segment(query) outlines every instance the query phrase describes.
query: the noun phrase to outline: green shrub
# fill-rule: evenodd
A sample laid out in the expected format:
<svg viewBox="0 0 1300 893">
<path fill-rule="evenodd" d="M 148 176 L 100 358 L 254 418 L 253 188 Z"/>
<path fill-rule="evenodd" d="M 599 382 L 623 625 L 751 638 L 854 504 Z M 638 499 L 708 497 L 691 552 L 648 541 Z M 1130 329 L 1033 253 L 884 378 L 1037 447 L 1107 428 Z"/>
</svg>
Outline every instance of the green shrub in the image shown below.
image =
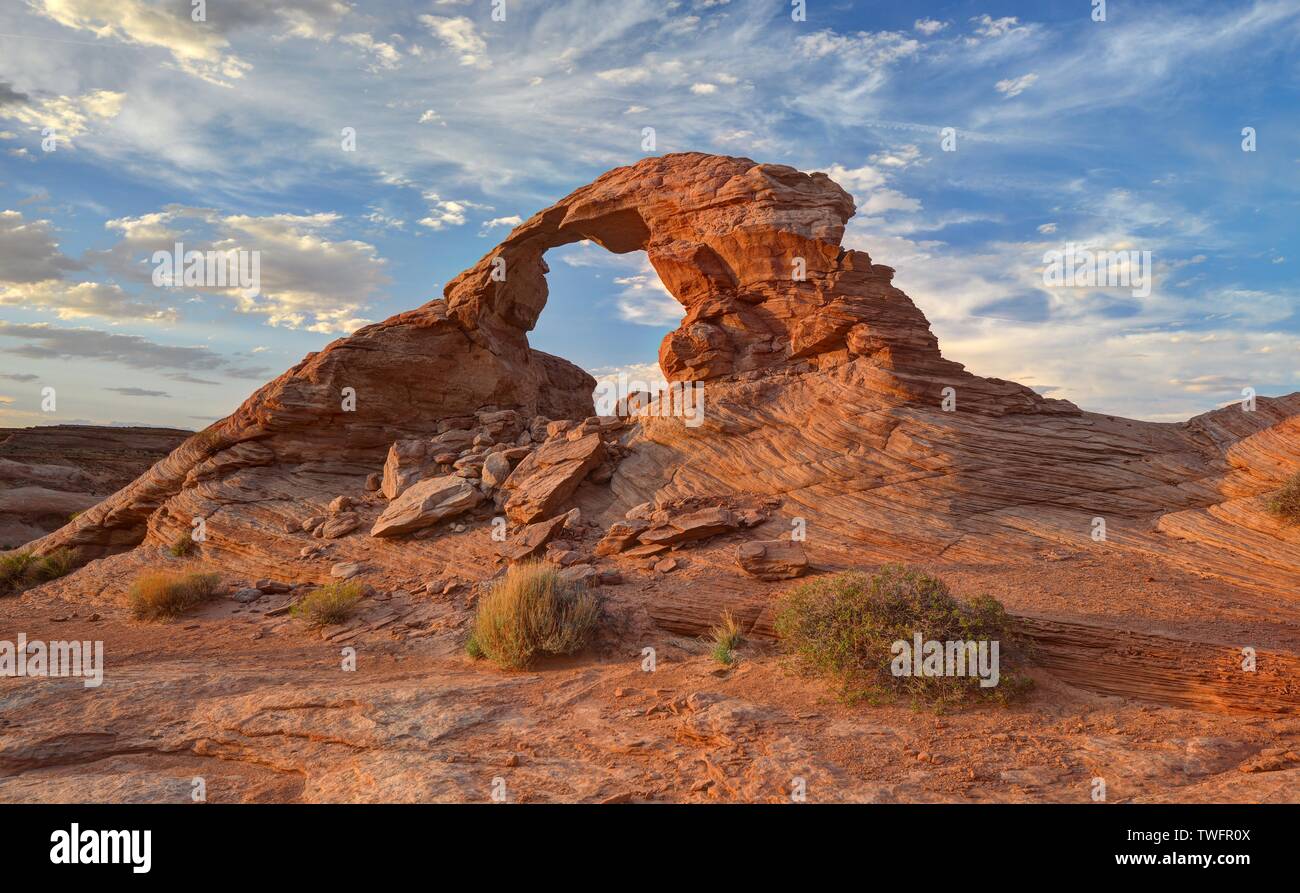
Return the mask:
<svg viewBox="0 0 1300 893">
<path fill-rule="evenodd" d="M 19 591 L 30 583 L 30 576 L 33 566 L 38 559 L 29 552 L 10 551 L 0 556 L 0 594 L 11 594 Z"/>
<path fill-rule="evenodd" d="M 467 655 L 476 661 L 482 659 L 486 656 L 476 637 L 472 632 L 465 642 L 465 650 Z"/>
<path fill-rule="evenodd" d="M 844 700 L 877 702 L 903 696 L 939 708 L 976 699 L 1010 702 L 1023 694 L 1031 684 L 1018 669 L 1029 648 L 1000 603 L 987 595 L 964 602 L 955 599 L 941 580 L 901 565 L 886 565 L 874 574 L 851 572 L 818 578 L 794 588 L 779 601 L 775 621 L 776 631 L 802 671 L 831 678 Z M 951 671 L 961 667 L 955 662 L 941 675 L 899 674 L 901 653 L 911 654 L 918 632 L 924 642 L 985 642 L 987 659 L 992 657 L 992 642 L 998 642 L 997 685 L 981 687 L 978 664 L 959 676 Z M 906 650 L 894 645 L 906 642 Z"/>
<path fill-rule="evenodd" d="M 1300 524 L 1300 471 L 1288 479 L 1278 492 L 1271 497 L 1268 503 L 1268 507 L 1271 512 L 1291 524 Z"/>
<path fill-rule="evenodd" d="M 526 562 L 515 565 L 479 602 L 471 638 L 485 656 L 504 667 L 521 668 L 528 666 L 537 654 L 568 654 L 576 652 L 586 644 L 594 630 L 600 611 L 596 594 L 587 588 L 563 582 L 554 566 L 538 562 Z"/>
<path fill-rule="evenodd" d="M 729 611 L 724 611 L 719 625 L 713 627 L 710 631 L 710 639 L 712 646 L 711 656 L 720 663 L 726 665 L 730 665 L 736 660 L 735 648 L 740 644 L 742 637 L 740 628 Z"/>
<path fill-rule="evenodd" d="M 134 618 L 142 620 L 156 620 L 173 618 L 216 596 L 221 589 L 220 576 L 214 573 L 198 572 L 151 571 L 138 576 L 128 592 L 128 606 Z"/>
<path fill-rule="evenodd" d="M 362 598 L 363 590 L 361 583 L 351 582 L 336 582 L 314 589 L 294 605 L 290 611 L 293 616 L 305 619 L 313 626 L 321 626 L 339 624 L 348 618 L 356 604 Z"/>
<path fill-rule="evenodd" d="M 10 552 L 0 555 L 0 596 L 18 593 L 25 589 L 66 575 L 75 568 L 75 555 L 70 549 L 60 548 L 45 556 L 38 556 L 28 552 Z"/>
</svg>

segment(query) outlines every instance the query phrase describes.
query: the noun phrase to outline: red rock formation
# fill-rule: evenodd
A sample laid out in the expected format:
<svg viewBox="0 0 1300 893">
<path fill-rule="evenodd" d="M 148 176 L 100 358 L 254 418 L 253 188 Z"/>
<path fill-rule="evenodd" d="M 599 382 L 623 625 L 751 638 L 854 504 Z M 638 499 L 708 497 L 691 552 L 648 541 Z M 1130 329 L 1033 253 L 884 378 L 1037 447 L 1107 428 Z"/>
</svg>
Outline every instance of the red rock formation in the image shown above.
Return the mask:
<svg viewBox="0 0 1300 893">
<path fill-rule="evenodd" d="M 1209 570 L 1250 586 L 1300 586 L 1300 534 L 1265 515 L 1260 498 L 1300 464 L 1300 395 L 1260 402 L 1256 413 L 1229 408 L 1177 425 L 1136 422 L 1088 413 L 1014 383 L 975 376 L 942 357 L 923 313 L 891 282 L 893 270 L 839 245 L 853 201 L 826 176 L 737 158 L 682 153 L 611 171 L 519 225 L 500 246 L 447 285 L 444 298 L 335 342 L 258 391 L 235 414 L 194 437 L 140 479 L 35 546 L 42 551 L 69 544 L 87 558 L 135 545 L 150 531 L 164 543 L 198 517 L 208 518 L 210 556 L 273 567 L 297 559 L 302 520 L 341 492 L 360 494 L 395 440 L 433 438 L 441 420 L 490 408 L 517 410 L 521 417 L 580 418 L 590 414 L 592 379 L 569 363 L 529 349 L 527 337 L 547 301 L 545 251 L 586 238 L 618 253 L 642 249 L 685 312 L 681 326 L 664 339 L 659 358 L 669 379 L 704 383 L 707 393 L 704 425 L 690 428 L 676 418 L 640 417 L 609 485 L 617 498 L 600 504 L 606 524 L 632 505 L 750 493 L 784 500 L 774 526 L 803 519 L 811 558 L 840 549 L 866 560 L 938 557 L 1000 562 L 1031 560 L 1042 550 L 1089 544 L 1094 517 L 1107 520 L 1109 545 Z M 573 469 L 571 459 L 555 480 L 522 481 L 547 456 L 534 452 L 505 480 L 506 512 L 517 523 L 536 522 L 563 510 L 600 449 L 598 437 Z M 355 388 L 355 410 L 344 409 L 345 388 Z"/>
</svg>

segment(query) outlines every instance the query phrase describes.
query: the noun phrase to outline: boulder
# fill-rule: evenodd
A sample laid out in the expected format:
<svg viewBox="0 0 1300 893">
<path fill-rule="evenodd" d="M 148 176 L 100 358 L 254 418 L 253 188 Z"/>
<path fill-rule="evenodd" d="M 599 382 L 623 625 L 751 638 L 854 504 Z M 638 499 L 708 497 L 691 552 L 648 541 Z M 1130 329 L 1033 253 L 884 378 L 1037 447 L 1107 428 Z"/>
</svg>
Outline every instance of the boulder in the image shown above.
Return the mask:
<svg viewBox="0 0 1300 893">
<path fill-rule="evenodd" d="M 356 530 L 361 524 L 361 519 L 356 513 L 346 512 L 329 519 L 320 527 L 320 538 L 332 539 L 344 536 Z"/>
<path fill-rule="evenodd" d="M 330 570 L 330 576 L 340 580 L 346 580 L 356 576 L 364 572 L 368 568 L 363 563 L 357 562 L 340 562 L 333 565 Z"/>
<path fill-rule="evenodd" d="M 391 445 L 384 465 L 380 490 L 388 500 L 396 499 L 403 491 L 423 477 L 436 466 L 435 455 L 442 450 L 436 450 L 428 440 L 409 439 L 396 441 Z"/>
<path fill-rule="evenodd" d="M 808 559 L 802 546 L 797 543 L 785 540 L 745 542 L 738 547 L 736 553 L 737 563 L 744 572 L 761 580 L 768 581 L 791 579 L 801 576 L 808 571 Z"/>
<path fill-rule="evenodd" d="M 511 473 L 512 469 L 509 458 L 503 453 L 497 452 L 489 455 L 484 459 L 481 474 L 482 479 L 489 487 L 500 487 Z"/>
<path fill-rule="evenodd" d="M 513 522 L 526 524 L 550 517 L 557 513 L 589 472 L 604 460 L 605 448 L 599 434 L 593 433 L 574 440 L 563 439 L 562 433 L 548 441 L 520 462 L 504 483 L 502 489 L 509 493 L 505 506 L 506 515 Z"/>
<path fill-rule="evenodd" d="M 535 556 L 552 540 L 561 532 L 565 525 L 567 515 L 559 515 L 553 518 L 525 526 L 512 537 L 498 547 L 498 554 L 510 562 L 522 561 Z"/>
<path fill-rule="evenodd" d="M 630 548 L 636 544 L 638 535 L 649 528 L 649 522 L 642 520 L 628 520 L 613 523 L 606 534 L 595 548 L 595 554 L 599 556 L 607 556 L 616 554 Z"/>
<path fill-rule="evenodd" d="M 371 529 L 371 535 L 377 537 L 396 536 L 431 526 L 447 518 L 458 515 L 478 505 L 485 498 L 479 489 L 461 477 L 450 475 L 422 480 L 403 491 L 382 513 Z"/>
<path fill-rule="evenodd" d="M 669 516 L 668 519 L 641 533 L 638 538 L 642 544 L 674 545 L 685 542 L 703 539 L 722 533 L 733 531 L 739 527 L 739 523 L 731 511 L 721 507 L 709 507 L 679 516 Z"/>
</svg>

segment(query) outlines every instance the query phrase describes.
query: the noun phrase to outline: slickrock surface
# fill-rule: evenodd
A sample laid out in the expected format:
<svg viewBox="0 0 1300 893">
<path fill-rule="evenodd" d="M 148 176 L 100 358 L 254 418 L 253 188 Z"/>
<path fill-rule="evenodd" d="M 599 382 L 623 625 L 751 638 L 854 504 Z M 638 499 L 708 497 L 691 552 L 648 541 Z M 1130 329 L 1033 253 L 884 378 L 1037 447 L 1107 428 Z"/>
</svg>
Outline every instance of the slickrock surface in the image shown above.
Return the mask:
<svg viewBox="0 0 1300 893">
<path fill-rule="evenodd" d="M 780 800 L 798 776 L 820 800 L 1087 800 L 1091 777 L 1111 777 L 1111 800 L 1298 799 L 1300 720 L 1293 676 L 1300 650 L 1300 532 L 1265 511 L 1266 498 L 1300 467 L 1300 393 L 1217 410 L 1180 424 L 1150 423 L 1094 414 L 945 360 L 923 314 L 892 282 L 893 270 L 839 244 L 854 203 L 827 176 L 735 158 L 683 153 L 613 170 L 526 221 L 432 302 L 339 340 L 307 358 L 127 486 L 32 546 L 42 553 L 69 546 L 88 564 L 70 576 L 0 602 L 0 629 L 105 639 L 110 669 L 103 688 L 83 691 L 74 680 L 0 680 L 0 799 L 164 799 L 187 797 L 192 775 L 207 774 L 213 799 L 484 800 L 499 775 L 520 800 Z M 825 684 L 788 676 L 768 639 L 773 599 L 804 576 L 903 560 L 944 576 L 958 594 L 990 593 L 1023 619 L 1043 650 L 1028 705 L 943 718 L 829 703 Z M 544 252 L 585 238 L 616 252 L 644 250 L 685 314 L 659 348 L 666 377 L 704 389 L 701 425 L 643 408 L 630 418 L 594 418 L 588 374 L 527 344 L 547 297 Z M 586 653 L 513 674 L 470 661 L 460 651 L 482 585 L 515 561 L 537 555 L 599 589 L 605 607 L 599 642 Z M 130 622 L 121 601 L 136 572 L 181 561 L 216 568 L 240 595 L 162 628 Z M 371 587 L 357 619 L 315 632 L 284 611 L 303 589 L 273 593 L 252 583 L 263 578 L 289 585 L 352 579 Z M 698 638 L 728 610 L 747 636 L 737 668 L 718 668 Z M 185 560 L 164 549 L 201 517 L 208 535 Z M 1235 673 L 1242 647 L 1261 654 L 1258 676 Z M 359 649 L 358 670 L 338 669 L 343 646 Z M 660 656 L 653 674 L 641 670 L 647 646 Z"/>
</svg>

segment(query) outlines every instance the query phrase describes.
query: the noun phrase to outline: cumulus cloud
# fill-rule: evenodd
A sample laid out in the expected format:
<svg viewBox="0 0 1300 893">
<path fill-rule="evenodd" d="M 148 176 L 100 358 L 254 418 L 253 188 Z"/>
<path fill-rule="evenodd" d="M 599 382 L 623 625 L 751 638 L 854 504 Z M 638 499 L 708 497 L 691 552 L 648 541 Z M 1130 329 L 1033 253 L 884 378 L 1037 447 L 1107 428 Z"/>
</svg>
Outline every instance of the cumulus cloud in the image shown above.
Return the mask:
<svg viewBox="0 0 1300 893">
<path fill-rule="evenodd" d="M 486 67 L 491 64 L 486 57 L 487 45 L 476 29 L 473 21 L 464 16 L 450 17 L 426 15 L 419 16 L 419 21 L 446 47 L 457 54 L 461 65 Z"/>
<path fill-rule="evenodd" d="M 949 22 L 925 18 L 914 21 L 914 29 L 927 36 L 931 36 L 945 29 L 949 26 Z"/>
<path fill-rule="evenodd" d="M 483 206 L 467 200 L 453 200 L 443 199 L 436 193 L 429 191 L 424 193 L 423 197 L 429 206 L 428 215 L 418 221 L 420 225 L 435 230 L 439 230 L 449 226 L 460 226 L 466 222 L 466 215 L 469 210 Z"/>
<path fill-rule="evenodd" d="M 984 38 L 997 38 L 1026 31 L 1027 27 L 1020 24 L 1018 17 L 1010 16 L 995 18 L 987 14 L 971 17 L 970 21 L 974 26 L 974 33 Z"/>
<path fill-rule="evenodd" d="M 370 58 L 367 67 L 372 72 L 395 69 L 401 64 L 402 54 L 396 47 L 389 43 L 375 40 L 370 34 L 362 32 L 345 35 L 339 38 L 340 42 L 361 49 Z"/>
<path fill-rule="evenodd" d="M 479 235 L 487 235 L 489 231 L 499 227 L 514 227 L 520 225 L 523 221 L 519 215 L 510 215 L 493 218 L 486 221 L 482 224 Z"/>
<path fill-rule="evenodd" d="M 64 255 L 60 248 L 50 220 L 27 220 L 17 210 L 0 211 L 0 306 L 17 306 L 52 311 L 61 319 L 96 317 L 118 320 L 174 320 L 175 310 L 151 302 L 136 300 L 115 284 L 89 281 L 74 282 L 64 279 L 69 272 L 85 270 L 85 264 Z"/>
<path fill-rule="evenodd" d="M 97 90 L 79 97 L 60 96 L 19 102 L 0 103 L 0 116 L 15 120 L 44 135 L 47 129 L 59 144 L 68 145 L 72 139 L 86 133 L 95 123 L 108 121 L 119 115 L 125 94 L 106 90 Z"/>
<path fill-rule="evenodd" d="M 307 214 L 229 215 L 210 208 L 168 206 L 160 211 L 106 221 L 105 228 L 122 234 L 119 242 L 106 251 L 87 254 L 121 275 L 152 287 L 154 251 L 173 252 L 178 241 L 186 251 L 259 252 L 260 290 L 256 296 L 235 287 L 186 287 L 180 291 L 210 292 L 231 302 L 238 312 L 264 316 L 268 324 L 325 333 L 353 331 L 371 321 L 360 315 L 368 298 L 387 281 L 384 262 L 374 245 L 359 240 L 332 237 L 342 218 L 332 213 Z"/>
</svg>

